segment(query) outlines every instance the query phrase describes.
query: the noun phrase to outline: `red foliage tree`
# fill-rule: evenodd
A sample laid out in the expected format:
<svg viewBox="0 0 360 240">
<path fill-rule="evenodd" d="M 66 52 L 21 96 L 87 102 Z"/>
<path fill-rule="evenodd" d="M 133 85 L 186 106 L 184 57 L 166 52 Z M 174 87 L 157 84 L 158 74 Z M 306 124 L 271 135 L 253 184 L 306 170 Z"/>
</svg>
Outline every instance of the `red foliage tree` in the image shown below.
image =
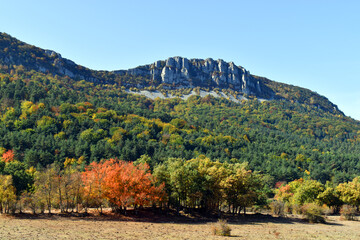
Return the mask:
<svg viewBox="0 0 360 240">
<path fill-rule="evenodd" d="M 159 202 L 164 198 L 164 184 L 156 185 L 156 180 L 149 171 L 149 166 L 144 163 L 135 166 L 132 162 L 119 161 L 114 159 L 110 159 L 99 163 L 91 163 L 83 174 L 83 180 L 86 194 L 96 199 L 107 199 L 116 209 L 125 209 L 131 206 L 143 206 Z"/>
<path fill-rule="evenodd" d="M 3 161 L 6 162 L 10 162 L 14 160 L 15 154 L 14 156 L 14 151 L 12 150 L 8 150 L 7 152 L 3 153 L 2 158 Z"/>
<path fill-rule="evenodd" d="M 105 167 L 103 163 L 100 163 L 92 162 L 85 170 L 82 174 L 82 179 L 84 187 L 84 197 L 83 195 L 85 202 L 85 210 L 89 207 L 96 207 L 101 209 L 102 212 L 103 201 L 105 197 L 104 190 L 104 179 L 107 172 L 107 170 Z"/>
</svg>

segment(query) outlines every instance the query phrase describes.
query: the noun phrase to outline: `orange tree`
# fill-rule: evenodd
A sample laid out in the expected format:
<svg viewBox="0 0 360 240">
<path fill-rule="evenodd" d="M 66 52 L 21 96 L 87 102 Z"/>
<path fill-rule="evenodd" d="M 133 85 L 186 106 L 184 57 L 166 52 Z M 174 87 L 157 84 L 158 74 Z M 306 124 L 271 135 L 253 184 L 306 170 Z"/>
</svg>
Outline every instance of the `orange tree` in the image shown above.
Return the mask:
<svg viewBox="0 0 360 240">
<path fill-rule="evenodd" d="M 142 163 L 135 165 L 130 162 L 121 161 L 114 159 L 110 159 L 97 163 L 93 163 L 87 168 L 83 174 L 83 178 L 85 193 L 90 198 L 89 199 L 93 197 L 101 202 L 105 199 L 107 199 L 115 211 L 123 210 L 126 211 L 126 208 L 132 206 L 137 207 L 156 203 L 161 201 L 164 197 L 164 184 L 156 185 L 156 181 L 150 172 L 148 164 Z"/>
</svg>

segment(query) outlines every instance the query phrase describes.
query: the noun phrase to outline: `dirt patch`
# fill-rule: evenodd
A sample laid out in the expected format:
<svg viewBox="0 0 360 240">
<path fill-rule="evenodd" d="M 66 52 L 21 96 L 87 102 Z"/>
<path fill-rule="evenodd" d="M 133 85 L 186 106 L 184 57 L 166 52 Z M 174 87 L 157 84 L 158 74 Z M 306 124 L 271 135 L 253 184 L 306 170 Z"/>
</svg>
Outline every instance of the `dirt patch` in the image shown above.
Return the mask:
<svg viewBox="0 0 360 240">
<path fill-rule="evenodd" d="M 310 224 L 298 218 L 282 218 L 272 217 L 268 215 L 251 215 L 229 220 L 229 224 L 232 230 L 231 237 L 225 237 L 213 236 L 211 233 L 211 226 L 216 219 L 206 219 L 198 220 L 187 217 L 157 216 L 127 216 L 107 214 L 98 216 L 92 215 L 86 217 L 79 215 L 38 215 L 24 214 L 26 215 L 10 216 L 4 215 L 0 216 L 0 239 L 198 239 L 262 239 L 292 239 L 296 240 L 307 239 L 360 239 L 360 222 L 356 221 L 343 221 L 337 216 L 327 217 L 327 224 Z"/>
</svg>

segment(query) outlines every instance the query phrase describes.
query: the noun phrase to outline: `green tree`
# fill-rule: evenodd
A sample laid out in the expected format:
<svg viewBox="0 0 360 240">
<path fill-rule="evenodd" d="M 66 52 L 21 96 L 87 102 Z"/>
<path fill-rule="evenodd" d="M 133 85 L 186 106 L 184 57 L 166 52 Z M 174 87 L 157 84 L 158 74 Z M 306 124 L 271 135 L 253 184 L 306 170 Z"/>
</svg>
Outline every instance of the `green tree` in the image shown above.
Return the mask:
<svg viewBox="0 0 360 240">
<path fill-rule="evenodd" d="M 16 189 L 16 195 L 20 196 L 21 192 L 28 189 L 33 183 L 33 177 L 27 169 L 25 164 L 16 160 L 5 164 L 4 171 L 2 172 L 7 175 L 11 175 L 12 177 L 13 184 Z"/>
</svg>

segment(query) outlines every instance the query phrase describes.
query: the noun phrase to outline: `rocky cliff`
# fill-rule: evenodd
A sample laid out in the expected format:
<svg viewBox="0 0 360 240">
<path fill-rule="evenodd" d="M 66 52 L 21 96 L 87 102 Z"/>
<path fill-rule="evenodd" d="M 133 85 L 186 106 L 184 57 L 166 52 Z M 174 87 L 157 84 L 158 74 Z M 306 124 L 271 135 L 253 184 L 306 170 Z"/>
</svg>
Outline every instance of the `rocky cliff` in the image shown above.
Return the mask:
<svg viewBox="0 0 360 240">
<path fill-rule="evenodd" d="M 164 61 L 157 61 L 151 65 L 147 65 L 124 71 L 114 71 L 118 74 L 138 75 L 156 80 L 169 86 L 178 87 L 195 87 L 199 86 L 203 87 L 207 87 L 230 88 L 248 94 L 261 94 L 262 88 L 264 88 L 259 80 L 256 80 L 245 68 L 236 65 L 232 62 L 226 62 L 220 59 L 218 60 L 214 60 L 210 58 L 204 60 L 202 59 L 189 59 L 181 57 L 171 57 Z"/>
</svg>

